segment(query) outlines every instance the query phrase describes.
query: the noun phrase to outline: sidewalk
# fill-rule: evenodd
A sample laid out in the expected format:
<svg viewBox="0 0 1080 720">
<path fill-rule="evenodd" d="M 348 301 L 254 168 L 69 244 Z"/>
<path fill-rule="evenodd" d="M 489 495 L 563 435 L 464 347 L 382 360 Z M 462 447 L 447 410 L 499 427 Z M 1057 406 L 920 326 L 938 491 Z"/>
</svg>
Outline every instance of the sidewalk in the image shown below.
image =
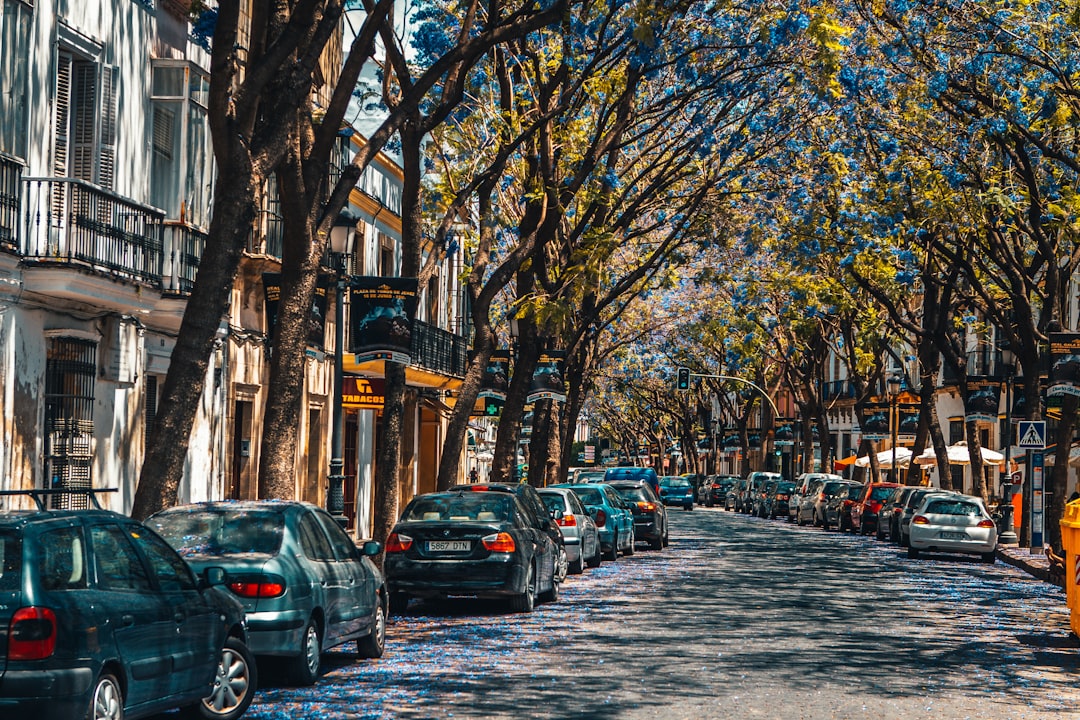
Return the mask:
<svg viewBox="0 0 1080 720">
<path fill-rule="evenodd" d="M 1022 548 L 1015 545 L 998 545 L 997 554 L 998 559 L 1023 570 L 1042 581 L 1048 581 L 1048 574 L 1049 562 L 1044 552 L 1039 551 L 1034 554 L 1027 548 Z"/>
</svg>

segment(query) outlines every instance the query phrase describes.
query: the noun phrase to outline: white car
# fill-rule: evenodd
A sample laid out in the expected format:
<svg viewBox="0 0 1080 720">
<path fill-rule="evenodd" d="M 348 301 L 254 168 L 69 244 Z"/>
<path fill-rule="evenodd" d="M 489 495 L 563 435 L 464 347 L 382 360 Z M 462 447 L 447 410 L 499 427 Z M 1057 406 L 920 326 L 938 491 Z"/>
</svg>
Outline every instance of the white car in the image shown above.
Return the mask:
<svg viewBox="0 0 1080 720">
<path fill-rule="evenodd" d="M 984 562 L 994 563 L 997 540 L 997 527 L 980 498 L 956 493 L 927 495 L 914 513 L 910 521 L 908 554 L 909 558 L 918 558 L 921 552 L 979 554 Z"/>
</svg>

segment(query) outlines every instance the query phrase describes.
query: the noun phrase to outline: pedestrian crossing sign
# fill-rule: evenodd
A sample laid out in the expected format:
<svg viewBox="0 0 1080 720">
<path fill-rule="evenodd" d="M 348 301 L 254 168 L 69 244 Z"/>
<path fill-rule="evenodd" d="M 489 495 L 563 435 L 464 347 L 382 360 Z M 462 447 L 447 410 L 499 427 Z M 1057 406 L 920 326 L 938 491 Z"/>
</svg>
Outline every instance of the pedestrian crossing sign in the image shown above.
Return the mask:
<svg viewBox="0 0 1080 720">
<path fill-rule="evenodd" d="M 1018 426 L 1019 438 L 1018 447 L 1032 449 L 1044 449 L 1046 445 L 1046 425 L 1045 421 L 1019 421 Z"/>
</svg>

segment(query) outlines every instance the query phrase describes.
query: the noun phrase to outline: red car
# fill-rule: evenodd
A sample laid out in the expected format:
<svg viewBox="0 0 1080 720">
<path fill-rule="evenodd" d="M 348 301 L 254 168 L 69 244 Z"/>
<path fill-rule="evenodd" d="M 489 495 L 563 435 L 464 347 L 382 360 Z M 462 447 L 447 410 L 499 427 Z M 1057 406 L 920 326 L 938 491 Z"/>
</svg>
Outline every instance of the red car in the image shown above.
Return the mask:
<svg viewBox="0 0 1080 720">
<path fill-rule="evenodd" d="M 859 498 L 851 507 L 851 524 L 853 532 L 865 535 L 876 531 L 878 522 L 878 515 L 881 509 L 883 502 L 891 496 L 897 488 L 902 487 L 899 483 L 888 482 L 873 482 L 865 485 Z"/>
</svg>

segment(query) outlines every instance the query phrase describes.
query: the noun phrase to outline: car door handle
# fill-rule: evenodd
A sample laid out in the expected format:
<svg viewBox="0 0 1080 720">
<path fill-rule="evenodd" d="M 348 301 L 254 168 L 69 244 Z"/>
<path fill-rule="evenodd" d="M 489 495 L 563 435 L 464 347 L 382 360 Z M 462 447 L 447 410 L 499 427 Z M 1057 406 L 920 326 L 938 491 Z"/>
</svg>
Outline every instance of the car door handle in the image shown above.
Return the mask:
<svg viewBox="0 0 1080 720">
<path fill-rule="evenodd" d="M 121 624 L 126 627 L 129 627 L 135 625 L 135 619 L 133 615 L 127 614 L 121 615 Z"/>
<path fill-rule="evenodd" d="M 181 623 L 185 621 L 186 617 L 184 613 L 180 612 L 176 612 L 174 615 L 174 621 L 177 623 Z"/>
</svg>

